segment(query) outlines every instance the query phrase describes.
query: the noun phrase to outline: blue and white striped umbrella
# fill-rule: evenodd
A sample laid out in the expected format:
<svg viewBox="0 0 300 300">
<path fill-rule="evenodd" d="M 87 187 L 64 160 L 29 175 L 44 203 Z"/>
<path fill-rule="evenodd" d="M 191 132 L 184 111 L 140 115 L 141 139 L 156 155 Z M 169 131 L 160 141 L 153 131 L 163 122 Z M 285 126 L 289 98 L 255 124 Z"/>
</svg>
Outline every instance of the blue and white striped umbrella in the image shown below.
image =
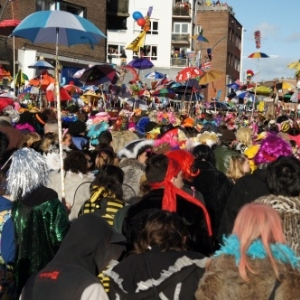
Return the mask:
<svg viewBox="0 0 300 300">
<path fill-rule="evenodd" d="M 56 10 L 54 11 L 41 11 L 33 13 L 26 17 L 12 32 L 12 36 L 21 37 L 30 40 L 33 44 L 46 43 L 51 43 L 61 45 L 70 46 L 78 44 L 86 44 L 95 45 L 106 36 L 92 23 L 82 17 L 63 11 Z"/>
</svg>

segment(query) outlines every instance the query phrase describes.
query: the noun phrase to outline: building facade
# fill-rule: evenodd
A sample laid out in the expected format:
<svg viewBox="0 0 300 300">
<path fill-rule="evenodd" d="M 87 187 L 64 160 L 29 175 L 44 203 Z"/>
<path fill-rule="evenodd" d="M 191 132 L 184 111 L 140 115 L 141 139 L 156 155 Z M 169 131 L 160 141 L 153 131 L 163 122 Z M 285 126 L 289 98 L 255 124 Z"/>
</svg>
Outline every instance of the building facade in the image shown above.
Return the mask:
<svg viewBox="0 0 300 300">
<path fill-rule="evenodd" d="M 105 34 L 106 30 L 107 19 L 106 0 L 90 1 L 92 0 L 73 0 L 65 1 L 43 0 L 15 0 L 13 1 L 3 1 L 7 4 L 0 9 L 1 13 L 1 21 L 12 18 L 21 20 L 33 12 L 44 10 L 63 10 L 83 17 L 89 20 L 93 23 Z M 32 78 L 34 70 L 28 68 L 29 65 L 32 64 L 41 57 L 55 65 L 55 45 L 45 44 L 39 44 L 35 45 L 27 40 L 19 38 L 15 38 L 15 48 L 13 44 L 13 39 L 6 36 L 0 36 L 1 57 L 0 58 L 4 63 L 8 64 L 8 68 L 13 72 L 13 49 L 15 49 L 16 55 L 15 64 L 16 62 L 16 69 L 22 68 L 23 72 Z M 72 72 L 82 68 L 86 68 L 89 64 L 102 63 L 106 61 L 106 38 L 92 49 L 90 45 L 77 45 L 69 47 L 63 46 L 59 46 L 59 61 L 68 77 L 72 77 Z"/>
<path fill-rule="evenodd" d="M 131 0 L 129 3 L 129 12 L 130 16 L 127 20 L 127 27 L 121 30 L 108 30 L 107 34 L 108 38 L 107 45 L 107 61 L 120 65 L 124 60 L 125 55 L 128 62 L 137 57 L 141 54 L 125 49 L 138 35 L 141 31 L 141 27 L 137 23 L 132 16 L 135 11 L 141 12 L 145 16 L 150 5 L 154 6 L 151 18 L 151 29 L 146 37 L 142 55 L 150 59 L 154 65 L 153 69 L 164 73 L 168 75 L 170 79 L 174 79 L 177 74 L 182 68 L 193 65 L 198 65 L 204 61 L 207 54 L 207 49 L 212 49 L 212 68 L 220 71 L 227 75 L 218 80 L 205 91 L 206 99 L 215 98 L 218 91 L 223 91 L 220 99 L 224 99 L 227 92 L 226 84 L 239 79 L 241 64 L 242 38 L 243 26 L 235 19 L 233 9 L 223 2 L 218 5 L 208 5 L 206 1 L 153 0 L 149 3 L 141 0 Z M 209 43 L 194 40 L 202 31 Z"/>
<path fill-rule="evenodd" d="M 211 70 L 217 70 L 223 72 L 227 76 L 223 76 L 218 79 L 206 89 L 206 99 L 210 100 L 210 99 L 218 97 L 220 101 L 227 96 L 228 91 L 227 84 L 231 83 L 240 78 L 242 53 L 243 26 L 238 21 L 235 17 L 232 8 L 225 4 L 215 5 L 216 6 L 203 4 L 197 6 L 197 24 L 209 42 L 208 43 L 198 42 L 197 49 L 199 49 L 201 53 L 200 59 L 202 63 L 207 55 L 207 49 L 210 49 L 212 57 L 211 64 Z"/>
<path fill-rule="evenodd" d="M 194 32 L 195 24 L 195 0 L 188 1 L 170 0 L 160 1 L 162 0 L 153 0 L 149 2 L 138 0 L 129 0 L 129 15 L 126 26 L 122 29 L 112 29 L 108 27 L 107 36 L 107 62 L 111 62 L 120 65 L 124 62 L 124 58 L 128 62 L 135 58 L 140 56 L 141 52 L 134 52 L 130 50 L 126 50 L 126 47 L 140 34 L 142 29 L 132 17 L 133 13 L 137 11 L 146 16 L 149 7 L 153 5 L 153 10 L 151 16 L 151 27 L 146 36 L 144 46 L 141 50 L 143 56 L 148 58 L 153 62 L 155 70 L 163 72 L 173 79 L 181 69 L 189 65 L 188 53 L 193 50 L 193 42 L 191 38 Z"/>
</svg>

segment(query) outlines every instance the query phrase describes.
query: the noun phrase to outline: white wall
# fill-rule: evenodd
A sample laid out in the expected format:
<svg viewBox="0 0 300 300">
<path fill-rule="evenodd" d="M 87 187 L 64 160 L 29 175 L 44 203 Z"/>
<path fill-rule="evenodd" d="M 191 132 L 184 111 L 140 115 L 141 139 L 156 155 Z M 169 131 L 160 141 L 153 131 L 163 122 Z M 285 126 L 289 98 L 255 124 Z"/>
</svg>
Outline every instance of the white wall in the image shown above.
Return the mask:
<svg viewBox="0 0 300 300">
<path fill-rule="evenodd" d="M 25 49 L 27 50 L 19 49 L 18 50 L 18 55 L 17 59 L 19 67 L 20 68 L 21 68 L 23 73 L 27 75 L 29 79 L 30 79 L 36 76 L 35 75 L 36 70 L 31 68 L 28 68 L 28 66 L 33 64 L 37 61 L 36 54 L 36 50 L 31 50 Z M 18 70 L 16 67 L 16 74 Z"/>
<path fill-rule="evenodd" d="M 151 61 L 154 63 L 155 67 L 169 67 L 170 65 L 171 42 L 172 26 L 172 14 L 173 0 L 153 0 L 149 1 L 141 0 L 129 0 L 129 13 L 130 15 L 127 20 L 127 30 L 121 31 L 117 31 L 108 30 L 107 35 L 107 44 L 120 44 L 126 46 L 128 45 L 138 36 L 139 32 L 134 30 L 134 24 L 135 22 L 132 16 L 133 12 L 140 11 L 145 16 L 148 10 L 149 6 L 153 6 L 153 11 L 151 17 L 152 21 L 157 21 L 159 22 L 157 35 L 153 35 L 147 34 L 145 42 L 146 45 L 158 45 L 157 51 L 158 59 Z M 133 53 L 131 50 L 126 50 L 127 62 L 131 62 Z M 120 64 L 120 59 L 113 59 L 113 63 Z"/>
</svg>

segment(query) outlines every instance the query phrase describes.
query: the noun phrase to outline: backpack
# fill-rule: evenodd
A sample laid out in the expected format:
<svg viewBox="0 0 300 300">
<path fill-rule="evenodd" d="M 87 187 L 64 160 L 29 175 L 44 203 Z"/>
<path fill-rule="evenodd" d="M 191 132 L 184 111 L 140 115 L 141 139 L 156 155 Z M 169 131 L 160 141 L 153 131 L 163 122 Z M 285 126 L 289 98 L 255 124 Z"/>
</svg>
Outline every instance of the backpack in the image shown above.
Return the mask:
<svg viewBox="0 0 300 300">
<path fill-rule="evenodd" d="M 5 223 L 11 218 L 11 211 L 10 209 L 8 210 L 4 210 L 0 212 L 0 244 L 2 240 L 2 234 Z M 1 243 L 0 245 L 0 263 L 3 264 L 7 264 L 7 263 L 2 256 L 1 249 Z"/>
<path fill-rule="evenodd" d="M 124 202 L 121 200 L 111 197 L 102 197 L 100 196 L 96 201 L 92 202 L 88 198 L 83 204 L 79 212 L 78 216 L 85 214 L 94 212 L 98 214 L 108 221 L 108 223 L 112 226 L 114 222 L 114 219 L 116 212 L 124 206 Z M 85 182 L 81 184 L 88 183 L 86 182 Z M 77 189 L 74 193 L 76 194 Z M 74 194 L 74 198 L 75 200 L 75 196 Z"/>
</svg>

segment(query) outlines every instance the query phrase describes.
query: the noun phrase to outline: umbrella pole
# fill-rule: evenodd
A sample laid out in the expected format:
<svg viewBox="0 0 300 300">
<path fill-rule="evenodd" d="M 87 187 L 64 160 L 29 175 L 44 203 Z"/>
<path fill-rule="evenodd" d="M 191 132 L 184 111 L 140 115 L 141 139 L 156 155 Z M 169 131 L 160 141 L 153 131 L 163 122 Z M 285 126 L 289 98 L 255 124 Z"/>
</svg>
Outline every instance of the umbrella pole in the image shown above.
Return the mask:
<svg viewBox="0 0 300 300">
<path fill-rule="evenodd" d="M 62 136 L 62 129 L 61 108 L 60 94 L 59 75 L 59 71 L 58 50 L 58 42 L 59 28 L 56 28 L 56 58 L 55 77 L 56 81 L 55 86 L 56 93 L 57 107 L 58 130 L 59 148 L 59 154 L 61 170 L 60 169 L 61 185 L 61 200 L 63 204 L 66 204 L 65 194 L 64 173 L 63 151 Z"/>
</svg>

